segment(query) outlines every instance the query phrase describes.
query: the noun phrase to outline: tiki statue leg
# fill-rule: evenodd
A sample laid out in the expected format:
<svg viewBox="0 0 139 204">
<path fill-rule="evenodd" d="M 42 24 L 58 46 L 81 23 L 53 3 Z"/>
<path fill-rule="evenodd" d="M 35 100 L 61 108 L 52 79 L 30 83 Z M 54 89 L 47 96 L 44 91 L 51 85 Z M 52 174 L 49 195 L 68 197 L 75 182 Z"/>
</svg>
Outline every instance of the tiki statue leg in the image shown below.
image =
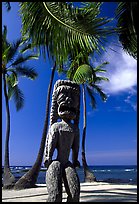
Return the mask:
<svg viewBox="0 0 139 204">
<path fill-rule="evenodd" d="M 53 161 L 48 168 L 46 175 L 46 184 L 48 192 L 48 198 L 47 202 L 62 202 L 62 170 L 61 165 L 59 161 Z"/>
<path fill-rule="evenodd" d="M 80 192 L 80 184 L 78 176 L 76 171 L 72 164 L 69 161 L 63 173 L 63 179 L 66 191 L 68 195 L 67 200 L 67 202 L 79 202 Z"/>
</svg>

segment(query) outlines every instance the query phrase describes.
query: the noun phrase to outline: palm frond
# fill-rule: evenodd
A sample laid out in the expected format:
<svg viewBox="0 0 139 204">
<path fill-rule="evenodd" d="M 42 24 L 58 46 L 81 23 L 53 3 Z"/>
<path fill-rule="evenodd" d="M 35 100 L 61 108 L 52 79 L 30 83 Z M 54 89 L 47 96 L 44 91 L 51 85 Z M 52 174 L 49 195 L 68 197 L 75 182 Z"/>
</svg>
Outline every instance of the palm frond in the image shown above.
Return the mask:
<svg viewBox="0 0 139 204">
<path fill-rule="evenodd" d="M 94 83 L 98 83 L 102 81 L 108 81 L 110 80 L 106 77 L 100 76 L 96 76 L 94 82 Z"/>
<path fill-rule="evenodd" d="M 24 106 L 24 96 L 22 92 L 17 85 L 13 87 L 11 88 L 13 88 L 12 92 L 12 96 L 15 102 L 16 108 L 17 112 L 18 111 Z"/>
<path fill-rule="evenodd" d="M 107 100 L 107 96 L 101 89 L 98 85 L 94 84 L 92 84 L 91 87 L 98 92 L 101 98 L 104 102 Z"/>
<path fill-rule="evenodd" d="M 24 42 L 23 41 L 21 45 L 22 47 L 19 52 L 23 54 L 34 49 L 34 48 L 33 44 Z"/>
<path fill-rule="evenodd" d="M 9 78 L 7 79 L 8 91 L 8 97 L 9 99 L 13 98 L 16 106 L 16 110 L 18 111 L 23 107 L 24 103 L 24 97 L 22 92 L 19 88 L 17 84 L 15 84 L 13 85 L 12 77 L 10 75 L 10 80 Z"/>
<path fill-rule="evenodd" d="M 101 49 L 99 45 L 99 39 L 106 37 L 107 34 L 111 32 L 108 28 L 107 32 L 102 26 L 109 22 L 106 19 L 97 17 L 93 18 L 90 13 L 93 13 L 93 9 L 89 12 L 83 13 L 83 10 L 76 8 L 76 9 L 72 7 L 65 2 L 21 2 L 20 5 L 20 12 L 21 14 L 23 27 L 22 31 L 23 35 L 27 35 L 36 46 L 38 46 L 44 56 L 46 55 L 46 48 L 49 54 L 59 62 L 67 60 L 69 53 L 73 52 L 74 56 L 76 56 L 78 52 L 77 47 L 80 47 L 80 50 L 87 50 L 92 51 Z"/>
<path fill-rule="evenodd" d="M 106 70 L 100 68 L 104 67 L 104 66 L 109 64 L 109 62 L 105 61 L 107 62 L 104 62 L 96 67 L 92 69 L 97 73 L 98 72 L 106 72 Z"/>
<path fill-rule="evenodd" d="M 93 79 L 93 74 L 91 66 L 88 65 L 88 64 L 84 64 L 80 66 L 79 66 L 74 75 L 73 80 L 74 81 L 77 83 L 81 84 L 87 82 L 91 83 Z"/>
<path fill-rule="evenodd" d="M 8 53 L 7 56 L 7 60 L 8 62 L 12 62 L 15 58 L 17 53 L 18 53 L 18 51 L 21 41 L 21 39 L 17 39 L 16 41 L 10 44 L 10 48 Z"/>
<path fill-rule="evenodd" d="M 138 12 L 137 7 L 137 2 L 119 2 L 118 5 L 116 12 L 116 16 L 118 20 L 117 27 L 118 27 L 119 39 L 123 46 L 123 48 L 128 54 L 132 56 L 136 59 L 137 59 L 137 16 Z"/>
<path fill-rule="evenodd" d="M 21 39 L 16 40 L 16 42 L 10 43 L 8 42 L 7 37 L 7 26 L 4 26 L 4 29 L 2 35 L 2 53 L 3 59 L 6 59 L 5 63 L 9 63 L 8 62 L 13 60 L 14 57 L 18 50 L 19 46 L 21 42 Z"/>
<path fill-rule="evenodd" d="M 69 68 L 67 72 L 67 77 L 71 80 L 72 80 L 74 75 L 76 71 L 79 66 L 85 64 L 89 64 L 88 59 L 88 57 L 89 53 L 82 51 L 80 51 L 78 55 L 77 53 L 77 56 L 74 57 L 71 52 L 70 56 L 69 54 L 69 61 L 70 63 Z"/>
<path fill-rule="evenodd" d="M 14 90 L 12 85 L 10 81 L 11 80 L 7 80 L 7 85 L 8 89 L 7 94 L 8 92 L 8 99 L 10 100 L 13 94 L 13 90 Z"/>
<path fill-rule="evenodd" d="M 7 76 L 6 79 L 7 84 L 12 87 L 16 86 L 18 83 L 18 78 L 16 73 L 12 70 L 12 74 Z"/>
<path fill-rule="evenodd" d="M 24 56 L 21 54 L 19 54 L 12 64 L 9 66 L 17 66 L 29 60 L 34 59 L 38 59 L 38 55 L 34 55 L 30 54 L 26 56 Z"/>
<path fill-rule="evenodd" d="M 5 58 L 3 56 L 7 54 L 7 49 L 11 48 L 10 47 L 10 44 L 7 40 L 7 26 L 4 25 L 4 28 L 2 32 L 2 58 Z"/>
<path fill-rule="evenodd" d="M 18 76 L 25 77 L 29 78 L 33 80 L 38 76 L 37 72 L 32 68 L 28 66 L 24 66 L 20 67 L 22 66 L 17 66 L 15 69 Z"/>
<path fill-rule="evenodd" d="M 10 44 L 9 46 L 7 45 L 5 46 L 3 46 L 2 49 L 2 63 L 6 65 L 7 64 L 9 60 L 7 58 L 10 48 Z"/>
<path fill-rule="evenodd" d="M 4 25 L 4 28 L 2 34 L 2 40 L 5 41 L 7 40 L 7 26 Z"/>
<path fill-rule="evenodd" d="M 28 53 L 26 52 L 31 52 L 35 54 L 36 52 L 36 56 L 40 57 L 39 56 L 39 53 L 38 48 L 36 48 L 34 44 L 29 41 L 31 40 L 27 37 L 23 36 L 22 38 L 22 42 L 20 44 L 20 48 L 19 52 L 23 54 Z"/>
<path fill-rule="evenodd" d="M 9 11 L 11 10 L 11 7 L 10 2 L 4 2 L 5 6 L 6 6 L 6 10 Z"/>
<path fill-rule="evenodd" d="M 96 106 L 96 100 L 94 96 L 94 92 L 92 91 L 93 90 L 88 87 L 90 86 L 86 86 L 87 92 L 91 100 L 91 104 L 92 108 L 94 108 L 95 110 Z"/>
</svg>

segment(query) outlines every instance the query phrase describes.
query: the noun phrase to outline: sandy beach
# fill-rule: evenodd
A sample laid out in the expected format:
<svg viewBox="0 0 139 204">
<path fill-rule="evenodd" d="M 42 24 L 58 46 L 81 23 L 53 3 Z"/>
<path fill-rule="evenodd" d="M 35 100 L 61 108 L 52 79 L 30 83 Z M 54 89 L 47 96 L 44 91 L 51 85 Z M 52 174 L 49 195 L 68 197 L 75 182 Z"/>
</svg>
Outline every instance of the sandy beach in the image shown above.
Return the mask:
<svg viewBox="0 0 139 204">
<path fill-rule="evenodd" d="M 82 183 L 80 184 L 81 188 L 80 195 L 80 202 L 137 202 L 137 187 L 136 185 L 122 184 L 113 184 L 101 182 L 95 182 L 91 183 Z M 37 184 L 37 188 L 26 189 L 22 190 L 2 190 L 2 202 L 46 202 L 48 194 L 47 193 L 46 185 L 44 184 Z M 66 202 L 67 195 L 65 192 L 64 186 L 63 189 L 63 198 L 62 202 Z"/>
</svg>

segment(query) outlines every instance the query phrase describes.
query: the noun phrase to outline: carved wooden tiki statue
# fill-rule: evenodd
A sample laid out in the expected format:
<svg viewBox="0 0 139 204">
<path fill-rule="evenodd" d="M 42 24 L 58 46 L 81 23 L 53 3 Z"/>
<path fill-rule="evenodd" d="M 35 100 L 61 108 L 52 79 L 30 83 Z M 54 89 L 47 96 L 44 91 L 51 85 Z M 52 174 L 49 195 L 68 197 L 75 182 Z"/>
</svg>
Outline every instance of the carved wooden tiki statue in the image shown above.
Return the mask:
<svg viewBox="0 0 139 204">
<path fill-rule="evenodd" d="M 79 128 L 80 102 L 80 89 L 79 85 L 75 83 L 68 80 L 58 80 L 54 87 L 52 98 L 52 103 L 50 117 L 50 125 L 47 137 L 44 158 L 44 163 L 47 168 L 46 179 L 46 184 L 48 192 L 48 202 L 62 202 L 62 181 L 64 182 L 65 188 L 68 196 L 67 198 L 67 202 L 79 202 L 80 189 L 80 185 L 79 180 L 75 167 L 80 166 L 78 159 L 79 145 Z M 53 153 L 57 148 L 57 158 L 54 160 L 52 160 Z M 72 162 L 69 161 L 70 150 L 72 150 Z"/>
</svg>

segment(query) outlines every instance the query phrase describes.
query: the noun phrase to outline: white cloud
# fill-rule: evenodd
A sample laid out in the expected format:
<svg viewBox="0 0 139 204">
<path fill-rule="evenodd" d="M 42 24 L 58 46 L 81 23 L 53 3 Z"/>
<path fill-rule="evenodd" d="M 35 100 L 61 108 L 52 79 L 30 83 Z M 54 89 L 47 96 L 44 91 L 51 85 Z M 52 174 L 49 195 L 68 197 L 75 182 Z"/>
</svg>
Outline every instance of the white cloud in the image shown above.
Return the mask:
<svg viewBox="0 0 139 204">
<path fill-rule="evenodd" d="M 116 94 L 120 92 L 123 92 L 133 90 L 133 87 L 137 85 L 137 61 L 132 57 L 124 52 L 123 49 L 119 48 L 116 53 L 113 51 L 107 52 L 102 56 L 101 60 L 102 62 L 107 61 L 110 63 L 105 67 L 107 71 L 105 74 L 105 76 L 109 78 L 109 82 L 105 82 L 101 83 L 101 85 L 103 89 L 106 93 L 112 94 Z"/>
<path fill-rule="evenodd" d="M 136 111 L 137 109 L 137 104 L 136 100 L 133 100 L 132 98 L 133 94 L 129 94 L 131 95 L 128 95 L 124 101 L 125 101 L 125 103 L 129 104 L 133 109 L 134 110 Z"/>
</svg>

